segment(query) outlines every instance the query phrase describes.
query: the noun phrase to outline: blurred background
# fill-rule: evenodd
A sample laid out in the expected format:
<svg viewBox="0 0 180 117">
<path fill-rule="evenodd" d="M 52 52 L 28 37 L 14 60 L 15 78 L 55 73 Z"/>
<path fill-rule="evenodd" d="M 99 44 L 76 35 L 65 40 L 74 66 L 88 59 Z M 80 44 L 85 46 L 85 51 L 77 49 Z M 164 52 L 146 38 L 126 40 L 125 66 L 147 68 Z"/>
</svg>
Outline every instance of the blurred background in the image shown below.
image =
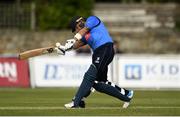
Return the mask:
<svg viewBox="0 0 180 117">
<path fill-rule="evenodd" d="M 86 17 L 90 15 L 97 15 L 105 24 L 114 40 L 118 41 L 118 46 L 122 52 L 127 53 L 155 53 L 160 54 L 164 53 L 177 54 L 180 52 L 180 41 L 179 37 L 180 25 L 180 6 L 178 0 L 85 0 L 81 1 L 73 0 L 0 0 L 0 37 L 1 43 L 0 50 L 0 54 L 8 54 L 6 53 L 14 54 L 19 53 L 17 52 L 39 47 L 43 47 L 48 45 L 53 44 L 58 41 L 64 43 L 66 39 L 73 37 L 69 28 L 69 22 L 73 15 L 79 15 Z"/>
<path fill-rule="evenodd" d="M 180 35 L 180 9 L 179 0 L 84 0 L 80 1 L 74 0 L 0 0 L 0 56 L 0 74 L 1 86 L 30 86 L 34 87 L 39 86 L 49 86 L 49 81 L 53 81 L 51 86 L 78 86 L 83 77 L 83 75 L 91 62 L 90 55 L 91 51 L 88 46 L 82 48 L 72 52 L 68 55 L 78 56 L 73 58 L 66 55 L 67 58 L 61 57 L 46 56 L 44 57 L 35 57 L 29 60 L 20 61 L 17 58 L 18 53 L 27 50 L 53 45 L 57 42 L 64 44 L 66 40 L 72 38 L 73 36 L 69 27 L 69 22 L 72 17 L 76 15 L 87 17 L 91 15 L 96 15 L 104 22 L 114 40 L 114 48 L 119 55 L 115 57 L 114 61 L 109 69 L 109 78 L 117 84 L 127 87 L 158 88 L 179 88 L 180 86 Z M 68 84 L 69 80 L 76 82 L 75 84 Z M 68 85 L 63 85 L 65 81 Z M 26 81 L 20 81 L 26 78 Z M 67 62 L 72 61 L 70 64 Z M 144 83 L 144 85 L 138 85 Z M 26 83 L 22 85 L 21 83 Z"/>
</svg>

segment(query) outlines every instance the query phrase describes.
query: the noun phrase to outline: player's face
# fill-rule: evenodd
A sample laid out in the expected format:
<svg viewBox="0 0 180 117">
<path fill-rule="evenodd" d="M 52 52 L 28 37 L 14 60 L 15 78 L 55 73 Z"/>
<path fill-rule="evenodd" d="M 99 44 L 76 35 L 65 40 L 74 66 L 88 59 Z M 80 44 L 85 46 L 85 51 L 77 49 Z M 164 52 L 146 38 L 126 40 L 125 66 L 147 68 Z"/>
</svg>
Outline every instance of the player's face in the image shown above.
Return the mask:
<svg viewBox="0 0 180 117">
<path fill-rule="evenodd" d="M 79 21 L 76 26 L 75 34 L 76 33 L 77 33 L 84 27 L 80 26 L 82 22 L 83 23 L 84 22 Z"/>
</svg>

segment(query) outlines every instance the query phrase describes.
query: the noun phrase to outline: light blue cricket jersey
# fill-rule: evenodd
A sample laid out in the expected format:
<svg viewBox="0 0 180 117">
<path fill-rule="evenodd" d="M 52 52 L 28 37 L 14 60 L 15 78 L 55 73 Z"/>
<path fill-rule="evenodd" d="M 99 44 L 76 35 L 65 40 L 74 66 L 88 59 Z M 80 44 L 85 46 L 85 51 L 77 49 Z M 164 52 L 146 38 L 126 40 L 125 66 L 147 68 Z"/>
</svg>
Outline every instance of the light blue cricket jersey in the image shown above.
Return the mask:
<svg viewBox="0 0 180 117">
<path fill-rule="evenodd" d="M 93 50 L 94 52 L 94 50 L 102 45 L 106 44 L 107 43 L 113 43 L 112 39 L 103 23 L 104 22 L 101 22 L 99 18 L 95 16 L 91 16 L 89 17 L 88 17 L 86 21 L 85 26 L 86 27 L 89 29 L 90 29 L 88 33 L 83 36 L 82 40 L 84 43 L 89 45 Z"/>
</svg>

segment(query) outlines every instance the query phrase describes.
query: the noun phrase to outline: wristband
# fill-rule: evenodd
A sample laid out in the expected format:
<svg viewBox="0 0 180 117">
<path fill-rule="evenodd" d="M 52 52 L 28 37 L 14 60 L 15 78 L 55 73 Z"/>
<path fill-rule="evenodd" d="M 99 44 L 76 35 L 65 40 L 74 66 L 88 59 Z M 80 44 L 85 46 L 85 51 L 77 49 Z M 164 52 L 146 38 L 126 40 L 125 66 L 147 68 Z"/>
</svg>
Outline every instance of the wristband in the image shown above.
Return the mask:
<svg viewBox="0 0 180 117">
<path fill-rule="evenodd" d="M 82 39 L 82 38 L 81 34 L 77 33 L 74 37 L 75 38 L 78 40 Z"/>
</svg>

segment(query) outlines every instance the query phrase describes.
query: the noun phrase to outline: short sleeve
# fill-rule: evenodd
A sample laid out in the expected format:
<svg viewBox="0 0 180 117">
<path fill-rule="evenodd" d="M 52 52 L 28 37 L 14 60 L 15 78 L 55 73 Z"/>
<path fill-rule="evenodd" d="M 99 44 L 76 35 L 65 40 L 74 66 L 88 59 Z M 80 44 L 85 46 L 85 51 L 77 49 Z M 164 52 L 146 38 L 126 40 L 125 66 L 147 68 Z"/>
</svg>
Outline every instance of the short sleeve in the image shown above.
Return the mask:
<svg viewBox="0 0 180 117">
<path fill-rule="evenodd" d="M 88 17 L 86 21 L 85 26 L 86 27 L 89 29 L 91 29 L 95 27 L 100 24 L 100 19 L 95 16 L 91 16 L 89 17 Z"/>
</svg>

